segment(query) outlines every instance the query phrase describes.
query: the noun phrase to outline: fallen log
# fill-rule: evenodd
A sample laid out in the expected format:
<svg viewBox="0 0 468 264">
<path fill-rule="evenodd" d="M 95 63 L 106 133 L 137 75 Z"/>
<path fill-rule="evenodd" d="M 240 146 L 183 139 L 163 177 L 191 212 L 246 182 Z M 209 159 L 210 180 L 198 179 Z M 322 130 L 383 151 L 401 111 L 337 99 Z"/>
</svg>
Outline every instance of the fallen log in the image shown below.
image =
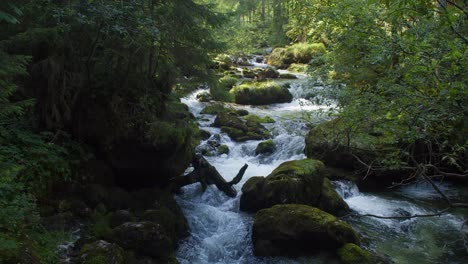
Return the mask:
<svg viewBox="0 0 468 264">
<path fill-rule="evenodd" d="M 202 186 L 204 192 L 208 185 L 214 185 L 220 190 L 230 197 L 237 197 L 237 192 L 233 186 L 241 181 L 246 170 L 248 166 L 246 163 L 239 171 L 238 174 L 234 177 L 232 181 L 228 182 L 224 179 L 214 166 L 213 166 L 201 155 L 195 155 L 192 161 L 192 163 L 194 170 L 190 173 L 184 176 L 174 177 L 171 181 L 173 188 L 177 190 L 184 186 L 199 182 Z"/>
</svg>

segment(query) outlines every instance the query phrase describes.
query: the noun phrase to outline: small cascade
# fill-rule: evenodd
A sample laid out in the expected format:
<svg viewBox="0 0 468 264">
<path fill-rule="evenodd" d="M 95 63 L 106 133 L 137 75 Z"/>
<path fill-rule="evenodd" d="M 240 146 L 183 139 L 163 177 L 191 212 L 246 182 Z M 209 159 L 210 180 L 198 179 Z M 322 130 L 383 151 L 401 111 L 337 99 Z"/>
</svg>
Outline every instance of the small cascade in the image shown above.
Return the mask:
<svg viewBox="0 0 468 264">
<path fill-rule="evenodd" d="M 181 264 L 229 264 L 329 263 L 329 257 L 323 256 L 294 259 L 280 258 L 257 258 L 252 254 L 251 233 L 253 215 L 238 211 L 242 185 L 252 176 L 266 176 L 283 162 L 305 158 L 303 152 L 305 145 L 304 138 L 308 131 L 310 125 L 322 122 L 328 118 L 328 111 L 337 106 L 330 100 L 321 105 L 306 99 L 312 92 L 328 88 L 318 81 L 312 88 L 303 75 L 296 74 L 300 79 L 288 80 L 294 100 L 290 103 L 254 107 L 228 104 L 229 107 L 246 110 L 250 113 L 262 117 L 268 116 L 274 119 L 275 123 L 263 124 L 271 132 L 273 141 L 276 145 L 276 150 L 268 155 L 255 155 L 255 149 L 261 140 L 254 140 L 243 142 L 236 142 L 217 128 L 211 126 L 216 116 L 201 114 L 202 109 L 209 104 L 197 101 L 196 96 L 207 89 L 198 90 L 182 100 L 198 120 L 200 128 L 211 133 L 211 138 L 202 142 L 198 148 L 207 147 L 214 139 L 217 144 L 228 146 L 230 153 L 205 157 L 227 180 L 231 180 L 246 162 L 249 166 L 241 182 L 235 186 L 239 193 L 236 198 L 231 199 L 211 185 L 203 193 L 200 184 L 186 185 L 176 198 L 188 220 L 192 235 L 181 243 L 177 257 Z M 459 241 L 459 231 L 464 219 L 459 216 L 448 214 L 438 218 L 382 219 L 367 217 L 351 217 L 347 220 L 369 241 L 368 248 L 375 251 L 389 256 L 398 263 L 457 263 L 458 258 L 453 256 L 460 253 L 454 251 L 455 245 L 441 245 L 442 241 Z M 423 194 L 427 196 L 427 186 L 422 185 L 410 186 L 401 189 L 377 194 L 360 192 L 357 186 L 349 181 L 336 181 L 332 183 L 339 194 L 356 214 L 372 214 L 384 216 L 426 214 L 434 211 L 433 203 L 416 203 L 414 198 L 421 198 Z M 256 67 L 268 67 L 255 57 L 250 62 Z M 441 184 L 441 188 L 452 188 Z"/>
</svg>

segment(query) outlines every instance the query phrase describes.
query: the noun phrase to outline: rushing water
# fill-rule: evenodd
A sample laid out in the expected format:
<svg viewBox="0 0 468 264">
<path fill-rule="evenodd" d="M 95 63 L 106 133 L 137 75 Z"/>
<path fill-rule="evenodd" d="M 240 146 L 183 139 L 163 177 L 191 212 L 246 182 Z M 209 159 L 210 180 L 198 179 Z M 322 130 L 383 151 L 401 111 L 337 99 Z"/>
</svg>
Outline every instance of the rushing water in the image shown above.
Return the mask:
<svg viewBox="0 0 468 264">
<path fill-rule="evenodd" d="M 205 91 L 200 89 L 181 101 L 188 105 L 192 113 L 198 118 L 200 128 L 209 131 L 213 136 L 200 144 L 200 148 L 216 137 L 220 144 L 229 146 L 230 153 L 206 158 L 229 182 L 246 162 L 249 166 L 242 181 L 235 186 L 239 193 L 236 198 L 229 198 L 213 186 L 209 186 L 204 193 L 199 183 L 184 187 L 182 194 L 178 196 L 177 200 L 188 220 L 192 235 L 180 245 L 177 257 L 181 264 L 241 263 L 334 263 L 333 257 L 325 255 L 311 258 L 290 259 L 282 258 L 257 258 L 252 254 L 251 231 L 253 215 L 239 211 L 240 189 L 251 176 L 266 176 L 279 165 L 286 161 L 306 158 L 303 152 L 305 144 L 304 139 L 311 123 L 319 123 L 326 119 L 329 105 L 316 105 L 305 99 L 306 93 L 303 88 L 306 81 L 304 75 L 299 75 L 300 79 L 291 81 L 290 90 L 295 99 L 290 103 L 255 107 L 234 105 L 230 106 L 239 109 L 246 109 L 252 114 L 271 117 L 277 122 L 264 125 L 270 130 L 277 147 L 276 151 L 269 156 L 255 155 L 255 148 L 260 141 L 234 142 L 218 128 L 211 127 L 215 116 L 199 114 L 207 104 L 196 101 L 196 95 Z M 403 221 L 371 218 L 350 219 L 351 224 L 368 239 L 369 248 L 383 255 L 388 255 L 397 263 L 459 263 L 464 258 L 454 249 L 461 243 L 457 241 L 463 221 L 461 215 L 447 215 L 442 217 L 427 219 L 412 219 Z M 385 215 L 406 214 L 423 214 L 431 211 L 432 192 L 427 192 L 427 186 L 411 186 L 396 192 L 380 194 L 361 194 L 356 186 L 348 182 L 334 182 L 336 189 L 354 211 L 363 214 L 367 213 Z M 444 245 L 446 238 L 451 239 L 452 244 Z M 317 85 L 312 89 L 325 89 L 325 86 Z M 256 63 L 255 67 L 265 67 L 264 63 Z"/>
</svg>

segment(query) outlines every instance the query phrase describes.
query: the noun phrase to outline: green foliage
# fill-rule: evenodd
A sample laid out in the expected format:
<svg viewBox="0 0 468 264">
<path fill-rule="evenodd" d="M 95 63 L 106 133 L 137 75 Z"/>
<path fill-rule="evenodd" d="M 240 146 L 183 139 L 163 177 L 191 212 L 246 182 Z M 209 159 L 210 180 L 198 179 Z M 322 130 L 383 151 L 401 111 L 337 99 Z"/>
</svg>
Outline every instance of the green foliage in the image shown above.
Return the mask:
<svg viewBox="0 0 468 264">
<path fill-rule="evenodd" d="M 210 93 L 213 99 L 218 101 L 227 102 L 232 102 L 233 98 L 229 92 L 229 91 L 238 81 L 238 79 L 233 77 L 225 76 L 221 78 L 220 78 L 218 82 L 217 83 L 210 86 Z"/>
<path fill-rule="evenodd" d="M 466 149 L 467 143 L 462 135 L 466 134 L 466 102 L 468 98 L 466 79 L 468 62 L 466 54 L 467 39 L 466 12 L 456 6 L 441 6 L 433 1 L 400 1 L 352 0 L 327 2 L 312 0 L 296 2 L 296 7 L 290 15 L 288 36 L 295 39 L 319 40 L 327 44 L 328 52 L 320 63 L 325 63 L 318 72 L 322 73 L 324 78 L 333 77 L 334 81 L 347 84 L 339 93 L 339 115 L 350 131 L 360 126 L 372 126 L 374 130 L 393 133 L 392 143 L 402 150 L 391 157 L 382 157 L 375 164 L 386 164 L 391 167 L 406 166 L 417 163 L 426 164 L 446 169 L 464 171 L 466 167 L 461 149 Z"/>
</svg>

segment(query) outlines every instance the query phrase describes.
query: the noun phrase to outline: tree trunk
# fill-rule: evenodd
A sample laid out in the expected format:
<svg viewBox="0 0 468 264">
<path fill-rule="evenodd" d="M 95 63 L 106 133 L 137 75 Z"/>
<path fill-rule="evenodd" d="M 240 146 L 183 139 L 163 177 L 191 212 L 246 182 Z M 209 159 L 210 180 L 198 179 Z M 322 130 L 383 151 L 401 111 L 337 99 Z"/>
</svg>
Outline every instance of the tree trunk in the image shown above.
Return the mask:
<svg viewBox="0 0 468 264">
<path fill-rule="evenodd" d="M 211 185 L 214 184 L 220 191 L 224 192 L 228 196 L 233 198 L 237 196 L 237 191 L 232 187 L 241 181 L 244 174 L 248 166 L 247 163 L 241 168 L 236 176 L 232 181 L 228 182 L 223 178 L 220 174 L 204 157 L 200 155 L 196 155 L 193 159 L 192 164 L 194 168 L 194 171 L 185 176 L 176 177 L 171 180 L 172 184 L 172 189 L 177 190 L 184 186 L 192 184 L 200 181 L 204 192 L 206 189 L 207 185 Z"/>
</svg>

